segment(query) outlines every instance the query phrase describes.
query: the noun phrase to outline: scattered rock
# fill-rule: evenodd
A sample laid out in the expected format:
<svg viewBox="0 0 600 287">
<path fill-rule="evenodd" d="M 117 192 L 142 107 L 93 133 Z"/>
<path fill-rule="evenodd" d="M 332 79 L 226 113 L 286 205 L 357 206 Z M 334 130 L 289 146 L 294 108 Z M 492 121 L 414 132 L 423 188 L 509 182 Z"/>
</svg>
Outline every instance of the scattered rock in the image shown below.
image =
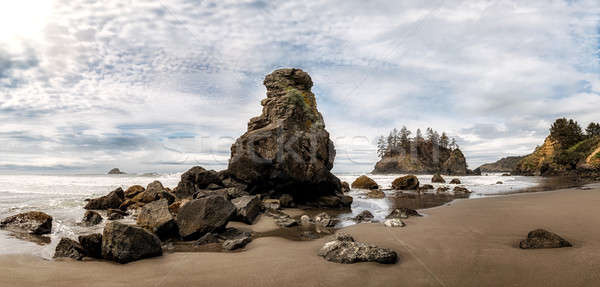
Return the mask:
<svg viewBox="0 0 600 287">
<path fill-rule="evenodd" d="M 386 215 L 386 219 L 391 219 L 396 218 L 405 219 L 411 216 L 421 217 L 423 215 L 419 214 L 416 210 L 402 207 L 404 208 L 400 208 L 394 209 L 387 217 Z"/>
<path fill-rule="evenodd" d="M 249 195 L 233 199 L 231 202 L 236 208 L 236 218 L 248 224 L 253 224 L 257 216 L 259 215 L 261 207 L 261 202 L 259 198 L 255 195 Z"/>
<path fill-rule="evenodd" d="M 450 183 L 451 184 L 461 184 L 461 183 L 460 179 L 456 178 L 455 178 L 451 180 Z"/>
<path fill-rule="evenodd" d="M 102 257 L 108 260 L 112 260 L 122 264 L 146 258 L 158 256 L 162 255 L 161 241 L 157 236 L 141 228 L 127 225 L 114 221 L 108 223 L 104 229 L 102 239 Z"/>
<path fill-rule="evenodd" d="M 360 262 L 376 262 L 384 264 L 392 264 L 397 262 L 397 255 L 395 251 L 385 248 L 381 248 L 361 242 L 355 242 L 351 236 L 346 234 L 337 234 L 335 240 L 328 242 L 322 247 L 318 253 L 318 255 L 323 257 L 329 261 L 338 263 L 349 264 Z"/>
<path fill-rule="evenodd" d="M 385 193 L 383 191 L 379 190 L 371 190 L 367 193 L 367 197 L 372 198 L 378 199 L 385 198 Z"/>
<path fill-rule="evenodd" d="M 125 198 L 130 199 L 134 198 L 137 195 L 145 191 L 145 189 L 143 186 L 139 185 L 132 185 L 134 186 L 130 186 L 124 193 Z"/>
<path fill-rule="evenodd" d="M 330 139 L 321 114 L 317 109 L 315 97 L 311 91 L 312 81 L 308 74 L 299 69 L 279 69 L 266 76 L 264 82 L 267 89 L 267 98 L 262 101 L 263 110 L 261 115 L 250 120 L 247 132 L 232 145 L 228 171 L 232 176 L 246 184 L 253 194 L 267 194 L 272 191 L 274 196 L 285 193 L 291 194 L 297 203 L 308 203 L 313 202 L 322 196 L 339 196 L 341 192 L 341 181 L 329 171 L 333 168 L 335 153 L 334 144 Z"/>
<path fill-rule="evenodd" d="M 89 210 L 87 211 L 86 211 L 82 220 L 82 224 L 85 226 L 93 226 L 101 223 L 103 219 L 101 215 L 98 212 Z"/>
<path fill-rule="evenodd" d="M 123 211 L 119 209 L 108 209 L 107 214 L 107 215 L 108 220 L 119 220 L 124 218 L 124 217 L 129 215 L 128 213 Z"/>
<path fill-rule="evenodd" d="M 118 168 L 114 168 L 110 170 L 107 174 L 111 175 L 120 174 L 127 174 L 124 172 L 120 171 L 120 169 Z"/>
<path fill-rule="evenodd" d="M 0 223 L 0 228 L 9 230 L 15 232 L 20 232 L 39 235 L 51 233 L 52 225 L 53 218 L 47 214 L 42 212 L 34 211 L 23 213 L 8 217 L 4 219 Z"/>
<path fill-rule="evenodd" d="M 84 209 L 91 210 L 104 210 L 112 208 L 116 209 L 120 208 L 120 207 L 124 200 L 124 193 L 121 187 L 120 187 L 106 195 L 98 198 L 92 199 L 85 205 Z"/>
<path fill-rule="evenodd" d="M 173 216 L 169 210 L 168 199 L 162 199 L 147 204 L 142 208 L 137 217 L 137 225 L 146 228 L 158 236 L 159 238 L 164 239 L 176 236 L 178 235 L 177 225 Z"/>
<path fill-rule="evenodd" d="M 98 259 L 102 258 L 102 234 L 96 234 L 82 235 L 78 237 L 79 243 L 84 250 L 87 256 Z"/>
<path fill-rule="evenodd" d="M 527 239 L 521 241 L 519 245 L 520 249 L 530 249 L 549 248 L 553 248 L 572 247 L 571 243 L 556 234 L 543 229 L 537 229 L 528 233 Z"/>
<path fill-rule="evenodd" d="M 223 249 L 228 250 L 234 250 L 239 249 L 245 247 L 250 241 L 251 243 L 251 237 L 247 236 L 239 238 L 233 239 L 232 239 L 224 241 L 222 245 Z"/>
<path fill-rule="evenodd" d="M 432 183 L 444 183 L 446 182 L 444 178 L 438 173 L 434 174 L 436 175 L 433 175 L 432 179 Z"/>
<path fill-rule="evenodd" d="M 414 190 L 418 189 L 419 185 L 419 181 L 417 177 L 413 175 L 408 175 L 406 176 L 400 177 L 396 179 L 392 182 L 392 188 L 396 190 Z"/>
<path fill-rule="evenodd" d="M 366 210 L 364 210 L 354 218 L 355 221 L 360 223 L 361 222 L 369 222 L 373 220 L 374 216 L 370 211 Z"/>
<path fill-rule="evenodd" d="M 437 191 L 435 192 L 440 193 L 445 193 L 449 191 L 450 189 L 450 188 L 446 186 L 441 186 L 443 187 L 438 187 Z"/>
<path fill-rule="evenodd" d="M 396 227 L 404 227 L 405 225 L 405 223 L 401 220 L 398 218 L 390 218 L 392 219 L 387 219 L 384 221 L 384 225 L 387 227 L 395 228 Z"/>
<path fill-rule="evenodd" d="M 223 196 L 214 195 L 194 200 L 192 200 L 181 207 L 176 220 L 179 230 L 180 236 L 187 240 L 195 239 L 207 233 L 223 228 L 234 214 L 236 209 L 234 205 Z"/>
<path fill-rule="evenodd" d="M 55 252 L 53 258 L 71 258 L 76 260 L 80 260 L 87 255 L 84 249 L 77 241 L 67 238 L 62 237 L 59 243 L 56 247 Z"/>
<path fill-rule="evenodd" d="M 314 219 L 315 223 L 316 224 L 317 224 L 324 227 L 334 227 L 339 221 L 336 219 L 331 217 L 331 216 L 324 212 L 317 214 Z"/>
<path fill-rule="evenodd" d="M 265 199 L 263 200 L 262 201 L 262 205 L 264 210 L 270 210 L 268 209 L 276 210 L 280 209 L 281 205 L 279 200 L 277 199 Z"/>
<path fill-rule="evenodd" d="M 181 175 L 181 179 L 178 185 L 175 189 L 174 192 L 177 198 L 181 199 L 186 198 L 191 198 L 193 194 L 202 189 L 207 189 L 208 185 L 215 184 L 221 186 L 223 185 L 218 173 L 213 170 L 207 170 L 199 166 L 195 166 Z"/>
<path fill-rule="evenodd" d="M 472 192 L 467 189 L 468 188 L 458 186 L 454 188 L 453 191 L 455 195 L 460 195 L 469 194 Z"/>
<path fill-rule="evenodd" d="M 352 183 L 351 187 L 353 188 L 362 189 L 368 189 L 370 190 L 375 189 L 379 189 L 379 187 L 377 183 L 366 175 L 363 175 L 359 177 Z"/>
</svg>

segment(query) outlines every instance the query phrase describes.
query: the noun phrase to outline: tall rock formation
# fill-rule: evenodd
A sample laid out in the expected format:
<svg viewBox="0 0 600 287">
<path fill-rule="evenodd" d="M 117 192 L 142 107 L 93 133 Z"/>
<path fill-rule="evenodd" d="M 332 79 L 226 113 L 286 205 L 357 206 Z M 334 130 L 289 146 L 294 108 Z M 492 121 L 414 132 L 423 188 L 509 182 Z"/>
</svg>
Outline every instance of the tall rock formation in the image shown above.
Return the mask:
<svg viewBox="0 0 600 287">
<path fill-rule="evenodd" d="M 412 148 L 411 152 L 386 153 L 376 164 L 372 173 L 377 174 L 401 173 L 422 174 L 426 174 L 441 173 L 451 175 L 466 175 L 470 173 L 468 169 L 464 154 L 458 149 L 452 150 L 448 148 L 438 147 L 433 146 L 432 143 L 422 142 Z"/>
<path fill-rule="evenodd" d="M 231 156 L 227 173 L 236 180 L 244 183 L 251 194 L 266 193 L 274 196 L 285 193 L 293 196 L 296 201 L 313 201 L 322 196 L 341 196 L 341 181 L 331 173 L 335 156 L 335 148 L 326 130 L 322 116 L 317 109 L 315 96 L 311 91 L 312 81 L 309 75 L 300 69 L 279 69 L 266 76 L 264 83 L 267 89 L 267 98 L 262 100 L 263 111 L 261 115 L 250 120 L 247 132 L 238 139 L 231 147 Z"/>
</svg>

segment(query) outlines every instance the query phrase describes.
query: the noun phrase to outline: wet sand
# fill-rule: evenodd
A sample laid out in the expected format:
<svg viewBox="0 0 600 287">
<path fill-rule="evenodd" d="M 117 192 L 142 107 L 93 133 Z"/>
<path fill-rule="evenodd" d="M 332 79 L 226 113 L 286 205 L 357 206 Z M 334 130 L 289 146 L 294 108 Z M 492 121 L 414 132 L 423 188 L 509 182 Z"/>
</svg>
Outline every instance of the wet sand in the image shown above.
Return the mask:
<svg viewBox="0 0 600 287">
<path fill-rule="evenodd" d="M 293 241 L 278 237 L 261 237 L 250 243 L 245 252 L 229 253 L 168 253 L 161 257 L 122 265 L 106 262 L 49 261 L 29 256 L 18 255 L 0 256 L 0 286 L 268 286 L 597 286 L 600 278 L 600 185 L 596 185 L 591 189 L 574 189 L 454 201 L 450 204 L 422 211 L 427 216 L 405 220 L 407 227 L 391 229 L 379 224 L 360 224 L 342 229 L 359 240 L 396 250 L 401 258 L 397 265 L 384 265 L 365 263 L 346 265 L 328 262 L 315 254 L 329 237 L 309 241 Z M 573 243 L 573 248 L 534 250 L 521 250 L 516 248 L 518 241 L 526 236 L 527 232 L 536 228 L 544 228 L 557 233 Z M 256 231 L 268 232 L 277 228 L 270 219 L 264 216 L 258 224 L 251 228 Z"/>
</svg>

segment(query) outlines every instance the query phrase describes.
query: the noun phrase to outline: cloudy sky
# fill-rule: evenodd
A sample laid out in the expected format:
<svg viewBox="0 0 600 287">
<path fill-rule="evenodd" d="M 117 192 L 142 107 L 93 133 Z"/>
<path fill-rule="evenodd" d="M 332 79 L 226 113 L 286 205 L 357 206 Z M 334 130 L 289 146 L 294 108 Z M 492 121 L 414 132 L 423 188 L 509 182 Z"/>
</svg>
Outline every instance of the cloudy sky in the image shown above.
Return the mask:
<svg viewBox="0 0 600 287">
<path fill-rule="evenodd" d="M 77 0 L 11 0 L 0 2 L 0 172 L 103 172 L 114 166 L 130 172 L 181 171 L 198 164 L 213 168 L 225 167 L 232 141 L 246 130 L 247 119 L 260 114 L 265 91 L 261 81 L 268 72 L 281 67 L 300 67 L 312 76 L 318 104 L 338 150 L 335 171 L 370 171 L 376 159 L 374 138 L 404 124 L 411 129 L 432 127 L 456 137 L 472 168 L 504 156 L 527 154 L 543 141 L 554 118 L 565 116 L 577 119 L 583 125 L 600 119 L 600 2 L 596 0 L 569 1 L 529 0 L 454 1 L 448 0 L 416 1 L 325 1 Z"/>
</svg>

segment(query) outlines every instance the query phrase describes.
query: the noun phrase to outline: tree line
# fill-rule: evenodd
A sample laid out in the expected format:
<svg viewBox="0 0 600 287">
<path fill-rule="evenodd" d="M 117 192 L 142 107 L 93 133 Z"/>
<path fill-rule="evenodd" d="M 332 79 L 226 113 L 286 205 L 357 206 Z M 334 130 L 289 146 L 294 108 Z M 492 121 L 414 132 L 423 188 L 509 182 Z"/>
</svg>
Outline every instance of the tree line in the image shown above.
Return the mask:
<svg viewBox="0 0 600 287">
<path fill-rule="evenodd" d="M 572 119 L 560 118 L 555 121 L 552 125 L 550 129 L 550 137 L 557 142 L 564 148 L 570 147 L 588 138 L 592 138 L 600 135 L 600 123 L 591 122 L 587 127 L 584 132 L 581 127 L 577 122 Z"/>
<path fill-rule="evenodd" d="M 411 137 L 412 132 L 404 126 L 399 130 L 395 128 L 389 133 L 387 137 L 382 135 L 377 140 L 377 150 L 378 156 L 382 158 L 387 155 L 392 155 L 399 154 L 403 152 L 408 153 L 410 152 L 411 145 L 415 144 L 417 147 L 423 144 L 428 144 L 436 147 L 453 150 L 458 148 L 455 138 L 449 138 L 444 131 L 441 135 L 436 131 L 428 127 L 424 137 L 420 129 L 417 129 L 414 137 Z"/>
</svg>

